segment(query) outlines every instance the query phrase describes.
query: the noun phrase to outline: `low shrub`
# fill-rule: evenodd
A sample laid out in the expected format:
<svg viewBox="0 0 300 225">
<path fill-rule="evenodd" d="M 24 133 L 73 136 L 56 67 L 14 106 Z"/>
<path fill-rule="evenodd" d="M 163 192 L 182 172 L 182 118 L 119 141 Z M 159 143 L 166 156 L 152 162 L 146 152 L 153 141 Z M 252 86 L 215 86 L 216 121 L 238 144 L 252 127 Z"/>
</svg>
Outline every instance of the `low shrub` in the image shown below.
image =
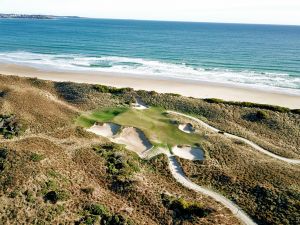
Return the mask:
<svg viewBox="0 0 300 225">
<path fill-rule="evenodd" d="M 262 110 L 258 111 L 257 110 L 256 117 L 258 120 L 263 120 L 268 118 L 268 114 L 264 111 L 260 111 Z"/>
<path fill-rule="evenodd" d="M 93 194 L 94 190 L 94 188 L 92 187 L 88 187 L 86 188 L 81 188 L 81 191 L 86 194 L 91 195 Z"/>
<path fill-rule="evenodd" d="M 112 189 L 118 192 L 124 192 L 132 190 L 134 182 L 132 178 L 134 174 L 139 171 L 139 167 L 135 160 L 134 160 L 128 155 L 123 153 L 124 149 L 119 145 L 111 143 L 110 144 L 106 144 L 95 147 L 94 146 L 94 150 L 103 157 L 105 158 L 106 162 L 106 170 L 112 183 Z"/>
<path fill-rule="evenodd" d="M 213 210 L 209 208 L 205 208 L 202 204 L 195 202 L 189 202 L 182 198 L 177 198 L 173 196 L 164 193 L 161 195 L 162 201 L 165 207 L 173 211 L 174 213 L 175 218 L 180 219 L 193 219 L 193 217 L 205 217 L 209 215 Z"/>
<path fill-rule="evenodd" d="M 1 148 L 0 151 L 0 172 L 4 170 L 5 168 L 6 159 L 8 154 L 8 150 L 4 148 Z"/>
<path fill-rule="evenodd" d="M 93 89 L 97 91 L 97 92 L 104 93 L 118 94 L 122 94 L 130 92 L 134 91 L 133 90 L 132 88 L 118 88 L 112 87 L 101 85 L 93 85 Z"/>
<path fill-rule="evenodd" d="M 89 213 L 93 215 L 106 216 L 110 216 L 109 210 L 103 205 L 101 204 L 93 204 L 89 205 L 85 208 Z"/>
<path fill-rule="evenodd" d="M 107 208 L 107 207 L 101 204 L 90 204 L 85 207 L 85 211 L 86 215 L 78 221 L 74 223 L 79 225 L 82 224 L 92 224 L 111 225 L 133 225 L 133 222 L 129 219 L 122 215 L 117 213 L 111 213 Z"/>
<path fill-rule="evenodd" d="M 19 136 L 19 135 L 21 131 L 21 125 L 17 119 L 15 115 L 0 115 L 0 135 L 3 135 L 4 138 L 9 139 L 14 137 L 15 136 Z"/>
<path fill-rule="evenodd" d="M 50 203 L 55 204 L 59 201 L 64 201 L 68 199 L 69 198 L 69 194 L 65 191 L 61 190 L 59 191 L 51 191 L 47 192 L 44 196 L 44 201 L 47 202 L 49 201 Z"/>
</svg>

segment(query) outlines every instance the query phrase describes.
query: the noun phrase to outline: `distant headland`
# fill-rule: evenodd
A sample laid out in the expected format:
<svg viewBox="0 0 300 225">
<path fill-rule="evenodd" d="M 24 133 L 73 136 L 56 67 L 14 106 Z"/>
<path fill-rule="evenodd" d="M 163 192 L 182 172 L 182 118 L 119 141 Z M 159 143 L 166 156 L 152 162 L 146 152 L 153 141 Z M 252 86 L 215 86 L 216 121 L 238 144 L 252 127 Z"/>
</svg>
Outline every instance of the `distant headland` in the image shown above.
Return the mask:
<svg viewBox="0 0 300 225">
<path fill-rule="evenodd" d="M 3 18 L 21 19 L 48 19 L 65 18 L 78 18 L 80 17 L 72 16 L 62 16 L 46 15 L 36 15 L 20 14 L 1 14 L 0 12 L 0 19 Z"/>
</svg>

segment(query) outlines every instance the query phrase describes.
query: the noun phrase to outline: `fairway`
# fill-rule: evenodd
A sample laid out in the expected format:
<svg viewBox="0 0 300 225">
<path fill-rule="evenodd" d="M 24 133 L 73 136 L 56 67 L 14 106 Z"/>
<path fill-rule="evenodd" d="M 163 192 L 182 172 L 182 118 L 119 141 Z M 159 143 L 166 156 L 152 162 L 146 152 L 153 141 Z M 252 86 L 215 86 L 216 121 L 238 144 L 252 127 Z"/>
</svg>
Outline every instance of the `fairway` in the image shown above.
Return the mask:
<svg viewBox="0 0 300 225">
<path fill-rule="evenodd" d="M 97 111 L 87 114 L 80 116 L 77 121 L 78 124 L 85 127 L 90 127 L 96 122 L 113 122 L 120 125 L 138 128 L 144 132 L 149 139 L 153 145 L 160 146 L 168 146 L 169 148 L 176 145 L 194 145 L 200 142 L 202 137 L 196 133 L 188 134 L 178 129 L 178 125 L 171 120 L 166 113 L 162 109 L 158 108 L 151 108 L 147 110 L 139 110 L 128 108 L 117 108 L 113 109 L 108 109 L 101 111 Z"/>
</svg>

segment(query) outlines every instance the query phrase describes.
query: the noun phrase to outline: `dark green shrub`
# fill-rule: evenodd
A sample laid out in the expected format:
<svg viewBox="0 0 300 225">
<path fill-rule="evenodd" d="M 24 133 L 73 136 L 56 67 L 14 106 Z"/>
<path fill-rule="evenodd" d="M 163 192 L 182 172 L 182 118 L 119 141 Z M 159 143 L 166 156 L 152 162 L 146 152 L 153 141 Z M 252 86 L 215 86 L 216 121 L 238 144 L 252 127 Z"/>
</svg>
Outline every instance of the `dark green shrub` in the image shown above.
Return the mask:
<svg viewBox="0 0 300 225">
<path fill-rule="evenodd" d="M 264 111 L 257 111 L 256 116 L 257 119 L 259 120 L 263 120 L 268 118 L 268 114 Z"/>
<path fill-rule="evenodd" d="M 93 85 L 93 89 L 97 91 L 97 92 L 104 93 L 118 94 L 122 94 L 130 92 L 134 91 L 133 90 L 132 88 L 118 88 L 112 87 L 101 85 Z"/>
<path fill-rule="evenodd" d="M 15 115 L 0 115 L 0 135 L 3 135 L 4 138 L 9 139 L 14 138 L 12 137 L 17 136 L 20 134 L 21 130 L 21 125 L 17 119 Z"/>
<path fill-rule="evenodd" d="M 94 188 L 92 187 L 88 187 L 86 188 L 82 188 L 81 191 L 86 194 L 91 195 L 93 194 L 94 190 Z"/>
<path fill-rule="evenodd" d="M 208 99 L 202 99 L 206 102 L 211 103 L 224 103 L 224 100 L 216 98 L 206 98 Z"/>
<path fill-rule="evenodd" d="M 1 149 L 0 150 L 0 172 L 4 170 L 5 168 L 6 160 L 8 153 L 7 149 L 3 148 Z"/>
<path fill-rule="evenodd" d="M 213 210 L 209 208 L 205 208 L 202 204 L 195 202 L 189 202 L 182 198 L 177 198 L 173 196 L 169 195 L 163 193 L 161 196 L 162 200 L 162 202 L 166 208 L 170 209 L 174 212 L 174 216 L 179 219 L 191 219 L 196 216 L 197 217 L 205 217 L 212 212 L 213 212 Z"/>
<path fill-rule="evenodd" d="M 104 205 L 98 204 L 91 204 L 86 207 L 86 209 L 89 213 L 93 215 L 106 216 L 108 217 L 110 215 L 109 211 Z"/>
<path fill-rule="evenodd" d="M 64 201 L 68 199 L 69 198 L 69 194 L 65 191 L 51 191 L 47 192 L 44 196 L 44 200 L 45 202 L 49 201 L 50 203 L 55 204 L 58 202 L 56 201 Z"/>
</svg>

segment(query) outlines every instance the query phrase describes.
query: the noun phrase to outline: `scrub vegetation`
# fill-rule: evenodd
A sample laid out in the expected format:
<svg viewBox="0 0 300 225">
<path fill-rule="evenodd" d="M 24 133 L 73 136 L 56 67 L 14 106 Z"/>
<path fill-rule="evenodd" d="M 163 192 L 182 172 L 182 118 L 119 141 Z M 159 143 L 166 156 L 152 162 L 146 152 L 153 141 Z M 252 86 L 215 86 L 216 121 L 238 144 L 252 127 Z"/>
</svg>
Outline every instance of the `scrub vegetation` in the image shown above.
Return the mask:
<svg viewBox="0 0 300 225">
<path fill-rule="evenodd" d="M 254 104 L 218 102 L 184 97 L 177 95 L 107 87 L 99 85 L 77 84 L 66 82 L 54 82 L 8 76 L 0 76 L 0 115 L 13 116 L 13 127 L 19 127 L 22 132 L 18 132 L 7 139 L 3 133 L 0 136 L 0 221 L 4 224 L 58 224 L 142 224 L 147 220 L 147 224 L 241 224 L 230 211 L 211 199 L 189 190 L 178 184 L 170 174 L 166 156 L 159 155 L 149 160 L 142 160 L 136 154 L 110 142 L 106 139 L 88 132 L 83 128 L 90 126 L 96 121 L 110 121 L 139 128 L 144 131 L 151 141 L 172 144 L 200 143 L 207 155 L 204 161 L 179 160 L 187 176 L 195 183 L 209 187 L 235 202 L 259 224 L 299 224 L 300 183 L 299 179 L 300 169 L 298 165 L 291 165 L 271 158 L 240 142 L 229 139 L 221 134 L 212 134 L 194 123 L 185 119 L 164 114 L 165 109 L 174 110 L 195 116 L 220 129 L 246 138 L 279 155 L 292 158 L 300 158 L 300 117 L 296 110 L 280 110 L 276 107 L 268 107 Z M 192 123 L 197 130 L 196 135 L 186 134 L 179 130 L 175 121 Z M 154 108 L 143 111 L 133 110 L 129 107 L 136 97 Z"/>
</svg>

